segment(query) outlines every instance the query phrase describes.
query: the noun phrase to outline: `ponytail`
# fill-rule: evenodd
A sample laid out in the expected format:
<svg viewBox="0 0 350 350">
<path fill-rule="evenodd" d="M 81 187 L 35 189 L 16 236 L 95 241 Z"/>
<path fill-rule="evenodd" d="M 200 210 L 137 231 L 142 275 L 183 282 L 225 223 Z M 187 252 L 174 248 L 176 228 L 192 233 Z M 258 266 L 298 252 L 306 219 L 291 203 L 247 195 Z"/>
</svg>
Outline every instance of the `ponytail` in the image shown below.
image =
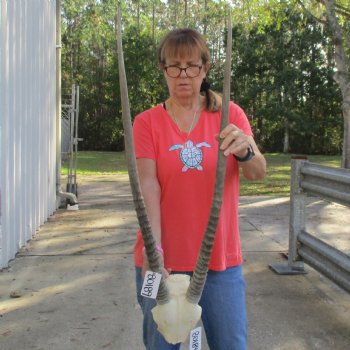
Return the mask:
<svg viewBox="0 0 350 350">
<path fill-rule="evenodd" d="M 222 100 L 221 96 L 217 93 L 210 89 L 210 84 L 205 80 L 207 79 L 203 79 L 201 87 L 201 92 L 205 93 L 206 101 L 206 110 L 210 112 L 216 112 L 220 110 L 222 106 Z"/>
</svg>

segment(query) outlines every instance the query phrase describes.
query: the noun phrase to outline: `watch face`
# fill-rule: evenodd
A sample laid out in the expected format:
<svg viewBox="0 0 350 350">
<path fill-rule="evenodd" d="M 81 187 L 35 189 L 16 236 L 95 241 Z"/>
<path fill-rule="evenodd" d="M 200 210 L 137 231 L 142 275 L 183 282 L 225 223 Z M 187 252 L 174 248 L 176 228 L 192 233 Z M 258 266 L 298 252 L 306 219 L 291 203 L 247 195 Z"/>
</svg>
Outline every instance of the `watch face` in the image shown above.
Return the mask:
<svg viewBox="0 0 350 350">
<path fill-rule="evenodd" d="M 235 155 L 236 160 L 240 162 L 244 162 L 248 161 L 254 157 L 255 155 L 254 151 L 251 145 L 249 145 L 249 147 L 247 149 L 247 154 L 243 157 L 239 157 Z"/>
<path fill-rule="evenodd" d="M 248 152 L 245 158 L 245 161 L 247 161 L 251 159 L 252 159 L 253 155 L 254 157 L 254 152 L 251 146 L 248 147 Z"/>
</svg>

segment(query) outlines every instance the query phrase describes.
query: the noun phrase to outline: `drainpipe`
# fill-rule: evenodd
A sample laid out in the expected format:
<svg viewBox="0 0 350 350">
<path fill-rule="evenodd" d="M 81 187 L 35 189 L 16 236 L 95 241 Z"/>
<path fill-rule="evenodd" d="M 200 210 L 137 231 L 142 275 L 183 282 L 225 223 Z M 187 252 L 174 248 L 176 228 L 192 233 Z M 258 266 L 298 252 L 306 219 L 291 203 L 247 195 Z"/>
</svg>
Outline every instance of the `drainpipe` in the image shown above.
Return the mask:
<svg viewBox="0 0 350 350">
<path fill-rule="evenodd" d="M 57 195 L 56 205 L 60 206 L 61 199 L 68 199 L 70 203 L 67 205 L 67 209 L 72 210 L 78 210 L 78 201 L 76 196 L 72 193 L 67 192 L 63 192 L 61 186 L 61 0 L 56 0 L 56 197 Z"/>
</svg>

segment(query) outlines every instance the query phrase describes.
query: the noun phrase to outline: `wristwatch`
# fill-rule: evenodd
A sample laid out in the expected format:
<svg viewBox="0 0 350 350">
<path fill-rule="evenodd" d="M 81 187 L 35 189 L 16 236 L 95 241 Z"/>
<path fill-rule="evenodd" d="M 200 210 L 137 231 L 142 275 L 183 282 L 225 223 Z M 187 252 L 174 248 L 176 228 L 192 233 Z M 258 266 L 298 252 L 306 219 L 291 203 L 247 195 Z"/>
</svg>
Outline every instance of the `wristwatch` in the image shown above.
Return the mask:
<svg viewBox="0 0 350 350">
<path fill-rule="evenodd" d="M 254 151 L 251 145 L 249 145 L 249 147 L 247 149 L 247 154 L 243 157 L 241 157 L 234 155 L 235 159 L 240 162 L 246 162 L 252 159 L 255 155 Z"/>
</svg>

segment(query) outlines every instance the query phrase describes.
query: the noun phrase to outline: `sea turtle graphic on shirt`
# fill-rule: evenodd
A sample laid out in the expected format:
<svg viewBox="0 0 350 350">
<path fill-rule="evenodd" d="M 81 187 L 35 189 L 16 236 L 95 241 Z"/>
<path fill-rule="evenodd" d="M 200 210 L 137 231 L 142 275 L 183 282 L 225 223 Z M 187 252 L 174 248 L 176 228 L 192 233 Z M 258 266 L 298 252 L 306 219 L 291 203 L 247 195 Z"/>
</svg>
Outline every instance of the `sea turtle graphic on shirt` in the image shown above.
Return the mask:
<svg viewBox="0 0 350 350">
<path fill-rule="evenodd" d="M 210 148 L 211 146 L 206 142 L 202 142 L 195 145 L 190 139 L 183 144 L 176 144 L 169 148 L 169 151 L 178 150 L 176 149 L 181 149 L 180 154 L 180 158 L 185 167 L 182 168 L 182 172 L 186 172 L 189 169 L 196 169 L 202 171 L 203 167 L 201 165 L 203 158 L 203 153 L 200 147 L 205 147 Z"/>
</svg>

